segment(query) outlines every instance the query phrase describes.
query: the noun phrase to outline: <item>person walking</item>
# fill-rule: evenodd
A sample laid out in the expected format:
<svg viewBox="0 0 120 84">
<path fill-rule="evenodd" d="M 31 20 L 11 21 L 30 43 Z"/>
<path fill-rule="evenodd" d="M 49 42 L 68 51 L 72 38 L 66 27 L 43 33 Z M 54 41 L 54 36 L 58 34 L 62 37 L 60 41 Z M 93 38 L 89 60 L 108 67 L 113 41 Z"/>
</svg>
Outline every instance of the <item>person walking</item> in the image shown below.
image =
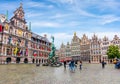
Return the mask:
<svg viewBox="0 0 120 84">
<path fill-rule="evenodd" d="M 102 68 L 105 68 L 106 62 L 104 62 L 104 60 L 100 63 L 102 64 Z"/>
<path fill-rule="evenodd" d="M 75 68 L 77 68 L 78 61 L 76 59 L 75 64 Z"/>
<path fill-rule="evenodd" d="M 75 61 L 72 59 L 69 65 L 71 73 L 72 72 L 76 71 L 75 70 Z"/>
<path fill-rule="evenodd" d="M 80 66 L 80 70 L 82 70 L 82 61 L 80 61 L 80 65 L 78 66 Z"/>
<path fill-rule="evenodd" d="M 64 61 L 64 67 L 66 70 L 66 61 Z"/>
<path fill-rule="evenodd" d="M 91 63 L 90 59 L 89 62 L 90 63 Z"/>
</svg>

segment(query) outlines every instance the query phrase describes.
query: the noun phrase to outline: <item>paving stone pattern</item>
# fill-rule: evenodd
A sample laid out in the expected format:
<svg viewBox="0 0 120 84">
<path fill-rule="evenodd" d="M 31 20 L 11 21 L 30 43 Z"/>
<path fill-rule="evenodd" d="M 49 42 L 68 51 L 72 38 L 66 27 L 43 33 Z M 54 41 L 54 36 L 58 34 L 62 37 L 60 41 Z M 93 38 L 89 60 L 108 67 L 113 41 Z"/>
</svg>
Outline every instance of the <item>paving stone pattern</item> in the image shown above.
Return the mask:
<svg viewBox="0 0 120 84">
<path fill-rule="evenodd" d="M 101 64 L 89 64 L 83 63 L 83 69 L 81 70 L 77 67 L 74 73 L 69 71 L 68 65 L 66 69 L 65 70 L 63 66 L 59 67 L 55 67 L 43 66 L 36 67 L 35 64 L 16 64 L 4 65 L 0 65 L 0 84 L 120 84 L 120 69 L 115 69 L 113 64 L 107 64 L 105 68 L 103 69 L 102 70 Z"/>
</svg>

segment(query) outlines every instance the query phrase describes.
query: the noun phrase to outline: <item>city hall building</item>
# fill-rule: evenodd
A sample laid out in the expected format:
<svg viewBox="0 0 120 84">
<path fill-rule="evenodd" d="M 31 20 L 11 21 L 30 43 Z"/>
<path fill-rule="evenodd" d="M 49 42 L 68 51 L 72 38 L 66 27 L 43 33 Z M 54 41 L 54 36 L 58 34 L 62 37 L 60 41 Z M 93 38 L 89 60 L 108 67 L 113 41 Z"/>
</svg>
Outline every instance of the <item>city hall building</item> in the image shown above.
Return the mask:
<svg viewBox="0 0 120 84">
<path fill-rule="evenodd" d="M 40 61 L 45 62 L 49 54 L 50 50 L 50 46 L 51 44 L 46 37 L 44 37 L 37 35 L 32 32 L 31 31 L 31 27 L 29 27 L 25 24 L 27 23 L 25 19 L 25 13 L 23 9 L 22 4 L 20 4 L 20 7 L 15 10 L 14 13 L 13 17 L 12 17 L 9 22 L 6 17 L 6 16 L 1 14 L 0 17 L 0 63 L 7 63 L 5 62 L 10 63 L 10 62 L 13 63 L 33 63 L 31 62 L 35 63 L 39 61 L 40 63 Z"/>
</svg>

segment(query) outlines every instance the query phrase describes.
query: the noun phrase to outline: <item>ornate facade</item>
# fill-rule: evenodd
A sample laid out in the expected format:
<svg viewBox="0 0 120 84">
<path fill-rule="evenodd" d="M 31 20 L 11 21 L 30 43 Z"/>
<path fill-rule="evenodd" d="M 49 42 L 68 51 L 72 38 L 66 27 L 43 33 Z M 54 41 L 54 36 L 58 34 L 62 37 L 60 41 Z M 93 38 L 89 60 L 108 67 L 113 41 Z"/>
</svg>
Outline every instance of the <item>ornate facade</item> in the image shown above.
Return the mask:
<svg viewBox="0 0 120 84">
<path fill-rule="evenodd" d="M 120 49 L 120 40 L 118 36 L 116 35 L 114 35 L 114 37 L 112 41 L 111 42 L 112 45 L 115 45 L 119 47 Z"/>
<path fill-rule="evenodd" d="M 0 60 L 4 61 L 5 61 L 5 60 L 9 62 L 10 61 L 19 63 L 21 60 L 21 62 L 25 61 L 26 58 L 28 60 L 30 57 L 30 52 L 31 44 L 30 40 L 31 42 L 31 37 L 32 33 L 31 32 L 28 28 L 26 24 L 26 22 L 24 16 L 24 12 L 22 7 L 22 3 L 19 8 L 15 11 L 14 10 L 14 15 L 10 20 L 10 22 L 6 21 L 2 24 L 4 24 L 4 26 L 2 34 L 1 52 L 2 59 Z"/>
<path fill-rule="evenodd" d="M 71 43 L 71 55 L 72 59 L 76 60 L 80 60 L 81 59 L 80 55 L 81 56 L 80 52 L 81 54 L 80 49 L 80 44 L 81 40 L 76 36 L 76 34 L 75 32 Z"/>
<path fill-rule="evenodd" d="M 102 62 L 101 61 L 101 42 L 95 34 L 94 34 L 91 40 L 90 49 L 90 61 L 96 63 Z"/>
<path fill-rule="evenodd" d="M 65 50 L 65 45 L 62 43 L 60 48 L 59 51 L 60 52 L 59 57 L 60 61 L 64 61 L 66 59 Z"/>
<path fill-rule="evenodd" d="M 104 60 L 109 63 L 113 60 L 108 60 L 107 51 L 110 45 L 115 45 L 119 46 L 120 49 L 120 40 L 118 36 L 116 34 L 111 42 L 106 36 L 101 40 L 94 34 L 92 38 L 93 39 L 88 39 L 88 37 L 84 34 L 81 39 L 81 41 L 76 35 L 76 34 L 75 32 L 71 43 L 70 45 L 69 43 L 70 47 L 68 47 L 68 42 L 67 45 L 63 45 L 63 43 L 60 49 L 61 51 L 59 52 L 63 55 L 61 55 L 63 59 L 63 60 L 67 59 L 67 56 L 69 56 L 75 60 L 90 61 L 92 63 L 99 63 L 103 60 Z M 69 53 L 68 51 L 69 49 Z"/>
<path fill-rule="evenodd" d="M 65 48 L 65 56 L 67 61 L 71 60 L 71 46 L 68 41 L 67 44 Z"/>
<path fill-rule="evenodd" d="M 17 10 L 14 11 L 14 16 L 10 19 L 10 23 L 6 18 L 1 17 L 3 18 L 0 20 L 1 24 L 0 22 L 0 38 L 1 36 L 0 41 L 0 62 L 3 63 L 7 62 L 8 64 L 9 62 L 16 63 L 25 63 L 32 62 L 32 55 L 34 54 L 32 54 L 34 50 L 30 49 L 34 46 L 30 46 L 34 44 L 31 42 L 31 38 L 33 38 L 32 31 L 31 33 L 30 27 L 28 28 L 29 27 L 25 24 L 27 23 L 24 16 L 26 16 L 23 14 L 25 14 L 21 3 L 20 6 Z"/>
<path fill-rule="evenodd" d="M 107 37 L 105 35 L 101 43 L 101 52 L 102 56 L 101 59 L 107 61 L 108 61 L 107 51 L 109 47 L 111 44 L 111 43 Z"/>
<path fill-rule="evenodd" d="M 46 63 L 51 49 L 50 47 L 52 46 L 50 46 L 51 44 L 48 40 L 46 36 L 46 35 L 43 37 L 38 35 L 34 33 L 32 33 L 31 42 L 31 49 L 32 53 L 31 51 L 32 61 L 36 63 L 38 62 L 42 63 Z"/>
<path fill-rule="evenodd" d="M 81 55 L 81 60 L 86 61 L 90 60 L 90 41 L 86 35 L 84 34 L 82 38 L 81 39 L 80 47 Z"/>
</svg>

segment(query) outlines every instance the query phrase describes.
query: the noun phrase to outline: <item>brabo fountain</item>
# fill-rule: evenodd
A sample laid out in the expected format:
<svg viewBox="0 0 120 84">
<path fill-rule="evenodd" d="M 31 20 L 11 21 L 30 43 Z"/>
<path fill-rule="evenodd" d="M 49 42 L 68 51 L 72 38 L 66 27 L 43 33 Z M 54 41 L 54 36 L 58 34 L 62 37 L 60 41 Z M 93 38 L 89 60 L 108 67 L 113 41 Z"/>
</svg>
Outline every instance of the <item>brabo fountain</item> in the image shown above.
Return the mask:
<svg viewBox="0 0 120 84">
<path fill-rule="evenodd" d="M 55 56 L 56 46 L 55 48 L 54 41 L 54 37 L 52 35 L 51 39 L 52 38 L 51 51 L 48 58 L 48 62 L 44 64 L 43 65 L 43 66 L 47 66 L 58 67 L 62 65 L 60 62 L 58 62 Z"/>
</svg>

